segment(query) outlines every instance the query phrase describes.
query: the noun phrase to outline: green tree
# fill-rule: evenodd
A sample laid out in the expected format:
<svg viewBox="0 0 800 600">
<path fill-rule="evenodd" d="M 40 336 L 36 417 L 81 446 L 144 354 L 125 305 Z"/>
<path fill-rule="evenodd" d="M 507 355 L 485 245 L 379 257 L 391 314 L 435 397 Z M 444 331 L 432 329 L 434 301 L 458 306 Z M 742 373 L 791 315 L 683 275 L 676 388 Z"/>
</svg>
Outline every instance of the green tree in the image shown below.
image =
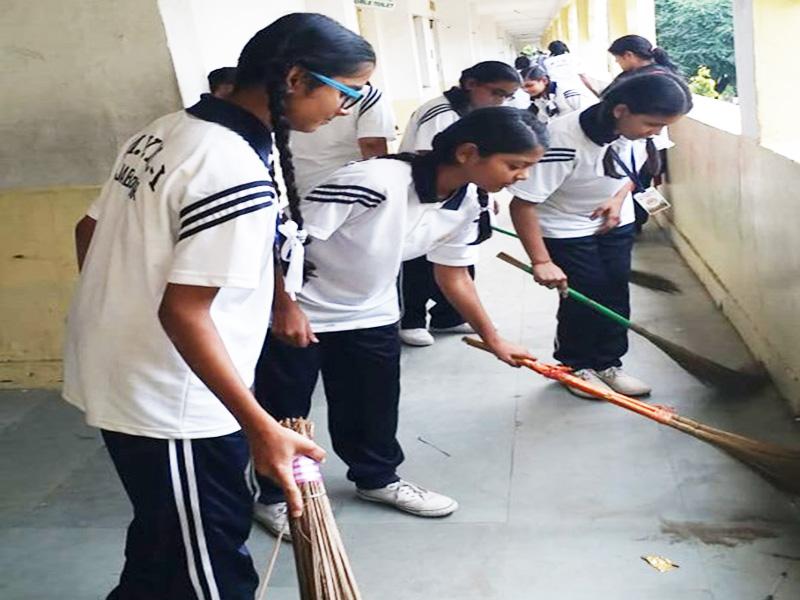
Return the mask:
<svg viewBox="0 0 800 600">
<path fill-rule="evenodd" d="M 705 66 L 710 70 L 709 76 L 715 80 L 717 89 L 724 88 L 726 84 L 735 85 L 736 78 L 734 50 L 732 0 L 655 0 L 656 8 L 656 26 L 659 46 L 665 49 L 684 74 L 690 76 L 698 73 L 699 68 Z"/>
</svg>

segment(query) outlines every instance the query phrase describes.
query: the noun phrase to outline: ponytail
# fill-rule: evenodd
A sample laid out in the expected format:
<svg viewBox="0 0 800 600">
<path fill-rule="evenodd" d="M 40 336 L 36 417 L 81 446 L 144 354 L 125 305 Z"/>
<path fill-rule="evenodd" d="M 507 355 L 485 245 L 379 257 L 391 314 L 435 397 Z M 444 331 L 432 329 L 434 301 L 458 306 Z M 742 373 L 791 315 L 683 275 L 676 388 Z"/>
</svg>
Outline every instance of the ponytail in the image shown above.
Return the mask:
<svg viewBox="0 0 800 600">
<path fill-rule="evenodd" d="M 673 62 L 666 51 L 659 47 L 655 47 L 652 51 L 652 57 L 656 64 L 660 65 L 668 69 L 673 72 L 677 73 L 678 69 L 677 65 Z"/>
<path fill-rule="evenodd" d="M 625 35 L 615 40 L 608 49 L 608 52 L 615 56 L 622 56 L 625 52 L 629 52 L 644 60 L 652 61 L 659 65 L 664 67 L 670 71 L 677 72 L 677 67 L 672 61 L 666 51 L 661 48 L 653 46 L 650 41 L 643 37 L 638 35 Z"/>
</svg>

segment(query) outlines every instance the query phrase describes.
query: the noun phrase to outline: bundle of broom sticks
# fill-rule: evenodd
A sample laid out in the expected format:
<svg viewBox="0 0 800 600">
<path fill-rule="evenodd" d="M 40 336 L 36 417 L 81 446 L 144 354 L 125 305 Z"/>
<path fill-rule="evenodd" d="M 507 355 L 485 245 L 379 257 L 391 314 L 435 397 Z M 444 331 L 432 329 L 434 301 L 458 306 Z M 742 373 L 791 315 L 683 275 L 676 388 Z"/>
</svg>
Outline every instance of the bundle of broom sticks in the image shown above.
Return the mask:
<svg viewBox="0 0 800 600">
<path fill-rule="evenodd" d="M 289 521 L 301 600 L 360 600 L 361 596 L 339 532 L 320 472 L 318 463 L 305 456 L 297 456 L 293 463 L 294 476 L 303 497 L 304 503 L 302 516 Z M 305 419 L 285 419 L 280 424 L 313 440 L 313 423 Z M 262 595 L 266 588 L 268 575 L 262 583 Z M 281 543 L 280 537 L 277 542 L 276 551 Z M 273 556 L 273 565 L 276 552 Z"/>
<path fill-rule="evenodd" d="M 572 374 L 570 368 L 560 365 L 551 365 L 523 357 L 517 357 L 520 364 L 544 376 L 585 392 L 657 422 L 674 428 L 721 449 L 751 468 L 781 490 L 794 494 L 800 494 L 800 448 L 791 448 L 768 442 L 763 442 L 711 427 L 680 415 L 673 410 L 657 405 L 653 405 L 619 393 L 602 389 Z M 464 341 L 470 346 L 488 351 L 488 347 L 481 340 L 465 337 Z"/>
</svg>

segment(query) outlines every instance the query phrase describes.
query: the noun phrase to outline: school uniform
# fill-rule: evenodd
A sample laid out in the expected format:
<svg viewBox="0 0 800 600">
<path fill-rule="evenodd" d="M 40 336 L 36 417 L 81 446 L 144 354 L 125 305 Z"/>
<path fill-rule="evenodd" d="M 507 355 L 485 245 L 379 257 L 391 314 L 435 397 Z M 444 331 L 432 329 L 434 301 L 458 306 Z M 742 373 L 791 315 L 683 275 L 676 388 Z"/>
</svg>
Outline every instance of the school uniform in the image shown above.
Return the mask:
<svg viewBox="0 0 800 600">
<path fill-rule="evenodd" d="M 160 118 L 132 137 L 118 154 L 111 178 L 89 212 L 97 223 L 69 313 L 64 354 L 64 398 L 85 412 L 87 424 L 100 428 L 117 471 L 133 506 L 134 518 L 128 529 L 125 564 L 118 586 L 109 598 L 231 598 L 252 599 L 258 578 L 244 543 L 249 534 L 255 485 L 247 443 L 235 418 L 189 368 L 164 331 L 156 315 L 167 283 L 220 288 L 211 306 L 211 317 L 241 379 L 249 386 L 268 324 L 273 288 L 273 248 L 276 217 L 275 191 L 268 168 L 272 134 L 253 114 L 206 94 L 194 107 Z"/>
<path fill-rule="evenodd" d="M 481 209 L 474 185 L 465 186 L 443 201 L 420 196 L 417 188 L 410 163 L 394 159 L 374 159 L 346 165 L 303 199 L 304 225 L 313 241 L 307 246 L 307 256 L 318 268 L 296 297 L 320 343 L 299 350 L 272 338 L 268 339 L 257 370 L 255 390 L 260 403 L 276 418 L 305 416 L 309 412 L 312 393 L 320 371 L 328 404 L 329 426 L 334 450 L 348 465 L 347 477 L 361 489 L 378 489 L 399 480 L 396 469 L 404 457 L 396 436 L 400 377 L 399 306 L 396 280 L 403 260 L 426 256 L 432 262 L 452 266 L 467 266 L 475 261 Z M 263 480 L 261 502 L 269 504 L 281 501 L 281 491 Z"/>
<path fill-rule="evenodd" d="M 551 81 L 546 90 L 539 97 L 531 98 L 528 110 L 534 114 L 541 123 L 548 123 L 553 119 L 563 116 L 575 110 L 574 103 L 569 103 L 563 89 L 556 82 Z M 591 101 L 585 104 L 591 104 Z"/>
<path fill-rule="evenodd" d="M 389 142 L 396 138 L 395 121 L 389 101 L 379 89 L 366 85 L 362 90 L 363 97 L 350 111 L 348 115 L 338 117 L 313 132 L 309 133 L 295 131 L 291 133 L 290 140 L 297 189 L 301 198 L 324 181 L 337 169 L 352 161 L 362 160 L 362 156 L 358 140 L 364 138 L 384 138 Z"/>
<path fill-rule="evenodd" d="M 442 294 L 435 282 L 431 263 L 422 256 L 403 264 L 401 280 L 403 315 L 402 313 L 401 329 L 423 329 L 427 327 L 427 318 L 430 313 L 430 326 L 434 328 L 450 328 L 464 323 L 464 319 Z M 456 111 L 445 96 L 440 96 L 425 103 L 416 110 L 410 118 L 400 146 L 400 152 L 423 152 L 432 150 L 433 139 L 436 135 L 460 119 L 461 115 Z M 475 272 L 474 265 L 469 265 L 470 276 L 474 278 Z M 433 305 L 429 310 L 427 304 L 429 300 L 433 300 Z"/>
<path fill-rule="evenodd" d="M 580 78 L 580 68 L 574 57 L 569 52 L 560 55 L 548 57 L 543 61 L 543 65 L 551 80 L 557 84 L 560 89 L 563 100 L 568 106 L 570 110 L 578 110 L 592 103 L 586 94 L 586 89 Z"/>
<path fill-rule="evenodd" d="M 602 220 L 592 220 L 590 216 L 595 209 L 615 195 L 628 180 L 604 176 L 603 157 L 618 135 L 603 128 L 598 120 L 599 106 L 593 106 L 579 113 L 575 112 L 552 121 L 549 127 L 551 146 L 540 161 L 531 168 L 529 178 L 508 188 L 520 200 L 535 203 L 545 243 L 552 259 L 568 276 L 570 286 L 627 317 L 630 313 L 628 282 L 630 273 L 634 226 L 633 200 L 629 194 L 623 203 L 618 227 L 605 235 L 595 235 Z M 559 308 L 555 358 L 576 370 L 587 368 L 598 370 L 621 365 L 621 357 L 628 351 L 627 330 L 571 299 L 562 299 Z M 622 155 L 621 159 L 630 167 L 629 159 Z"/>
</svg>

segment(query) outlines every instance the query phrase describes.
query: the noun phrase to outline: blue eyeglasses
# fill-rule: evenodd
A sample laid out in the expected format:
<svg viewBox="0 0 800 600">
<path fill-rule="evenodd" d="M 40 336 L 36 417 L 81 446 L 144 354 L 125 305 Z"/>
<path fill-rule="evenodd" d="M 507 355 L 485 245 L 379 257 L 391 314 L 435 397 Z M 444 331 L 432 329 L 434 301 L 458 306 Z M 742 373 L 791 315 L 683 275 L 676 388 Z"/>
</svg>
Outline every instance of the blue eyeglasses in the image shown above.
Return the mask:
<svg viewBox="0 0 800 600">
<path fill-rule="evenodd" d="M 347 109 L 352 108 L 364 96 L 361 92 L 334 79 L 328 77 L 313 71 L 309 71 L 310 74 L 321 82 L 339 91 L 342 95 L 341 109 Z"/>
</svg>

